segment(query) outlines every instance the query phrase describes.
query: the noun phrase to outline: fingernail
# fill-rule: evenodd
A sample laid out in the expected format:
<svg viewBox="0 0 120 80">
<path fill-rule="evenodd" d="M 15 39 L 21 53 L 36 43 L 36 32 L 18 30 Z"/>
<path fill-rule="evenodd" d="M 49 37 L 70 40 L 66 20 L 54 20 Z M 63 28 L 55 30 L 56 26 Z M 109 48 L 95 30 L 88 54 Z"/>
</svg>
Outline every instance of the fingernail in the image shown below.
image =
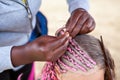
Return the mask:
<svg viewBox="0 0 120 80">
<path fill-rule="evenodd" d="M 66 32 L 66 36 L 69 37 L 70 36 L 68 32 Z"/>
<path fill-rule="evenodd" d="M 64 33 L 65 32 L 61 31 L 61 34 L 64 35 Z"/>
</svg>

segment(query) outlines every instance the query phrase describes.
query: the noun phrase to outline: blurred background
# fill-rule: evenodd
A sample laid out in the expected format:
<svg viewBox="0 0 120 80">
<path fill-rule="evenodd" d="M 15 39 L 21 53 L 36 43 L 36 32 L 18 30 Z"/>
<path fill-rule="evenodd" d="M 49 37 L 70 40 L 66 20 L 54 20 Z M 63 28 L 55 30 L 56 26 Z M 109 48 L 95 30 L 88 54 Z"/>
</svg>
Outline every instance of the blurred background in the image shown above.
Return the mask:
<svg viewBox="0 0 120 80">
<path fill-rule="evenodd" d="M 105 45 L 107 46 L 111 53 L 111 54 L 115 61 L 116 68 L 117 80 L 120 80 L 120 41 L 119 43 L 120 39 L 120 0 L 89 0 L 90 2 L 90 8 L 89 12 L 94 18 L 96 22 L 96 28 L 91 34 L 99 38 L 100 35 L 102 35 L 104 40 Z M 48 19 L 49 35 L 54 35 L 56 31 L 57 30 L 65 24 L 68 19 L 70 15 L 68 11 L 68 7 L 66 1 L 67 0 L 43 0 L 42 3 L 41 8 L 40 6 L 40 11 L 42 11 L 47 18 Z M 43 68 L 44 62 L 36 62 L 36 77 L 40 73 L 42 66 Z"/>
</svg>

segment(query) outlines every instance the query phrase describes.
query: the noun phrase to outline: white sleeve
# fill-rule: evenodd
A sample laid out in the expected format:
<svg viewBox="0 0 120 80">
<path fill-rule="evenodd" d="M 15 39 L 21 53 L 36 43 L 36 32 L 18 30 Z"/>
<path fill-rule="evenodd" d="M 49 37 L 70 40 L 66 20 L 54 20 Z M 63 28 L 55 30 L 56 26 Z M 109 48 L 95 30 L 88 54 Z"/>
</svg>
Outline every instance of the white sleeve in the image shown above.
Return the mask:
<svg viewBox="0 0 120 80">
<path fill-rule="evenodd" d="M 87 0 L 67 0 L 67 2 L 69 6 L 69 12 L 72 13 L 75 9 L 80 8 L 82 8 L 88 11 L 89 9 L 89 1 Z"/>
<path fill-rule="evenodd" d="M 0 73 L 4 71 L 5 70 L 11 69 L 15 70 L 19 69 L 19 67 L 15 67 L 12 65 L 11 58 L 11 50 L 13 46 L 8 46 L 4 47 L 0 47 Z"/>
<path fill-rule="evenodd" d="M 12 46 L 9 46 L 5 47 L 0 47 L 0 73 L 4 71 L 5 70 L 14 68 L 13 67 L 11 60 L 11 54 L 10 54 Z"/>
</svg>

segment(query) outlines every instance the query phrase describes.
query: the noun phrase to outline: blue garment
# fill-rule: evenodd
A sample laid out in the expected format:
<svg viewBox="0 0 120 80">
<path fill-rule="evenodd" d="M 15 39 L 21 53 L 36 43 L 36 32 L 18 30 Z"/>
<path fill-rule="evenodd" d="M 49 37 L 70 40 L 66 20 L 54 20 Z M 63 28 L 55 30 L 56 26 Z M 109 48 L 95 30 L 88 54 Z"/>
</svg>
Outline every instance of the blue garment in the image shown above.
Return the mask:
<svg viewBox="0 0 120 80">
<path fill-rule="evenodd" d="M 29 41 L 32 41 L 36 38 L 42 35 L 47 35 L 48 34 L 47 21 L 46 17 L 40 12 L 38 12 L 36 16 L 37 21 L 36 19 L 36 25 L 34 30 L 33 30 Z"/>
</svg>

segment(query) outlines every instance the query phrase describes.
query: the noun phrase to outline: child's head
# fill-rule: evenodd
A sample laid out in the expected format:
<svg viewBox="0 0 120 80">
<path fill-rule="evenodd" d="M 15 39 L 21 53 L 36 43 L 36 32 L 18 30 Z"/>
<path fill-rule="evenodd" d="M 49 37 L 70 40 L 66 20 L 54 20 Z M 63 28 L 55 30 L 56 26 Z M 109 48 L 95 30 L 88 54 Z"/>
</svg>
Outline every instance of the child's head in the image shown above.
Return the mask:
<svg viewBox="0 0 120 80">
<path fill-rule="evenodd" d="M 115 78 L 114 66 L 114 62 L 109 53 L 107 49 L 105 48 L 104 47 L 102 42 L 94 37 L 89 35 L 79 35 L 75 37 L 74 40 L 71 41 L 69 47 L 68 45 L 68 50 L 66 52 L 59 60 L 54 63 L 47 63 L 43 70 L 43 73 L 42 80 L 45 80 L 45 77 L 47 78 L 46 80 L 114 80 Z M 49 72 L 48 73 L 48 74 L 45 73 Z M 80 48 L 80 53 L 79 51 Z"/>
</svg>

